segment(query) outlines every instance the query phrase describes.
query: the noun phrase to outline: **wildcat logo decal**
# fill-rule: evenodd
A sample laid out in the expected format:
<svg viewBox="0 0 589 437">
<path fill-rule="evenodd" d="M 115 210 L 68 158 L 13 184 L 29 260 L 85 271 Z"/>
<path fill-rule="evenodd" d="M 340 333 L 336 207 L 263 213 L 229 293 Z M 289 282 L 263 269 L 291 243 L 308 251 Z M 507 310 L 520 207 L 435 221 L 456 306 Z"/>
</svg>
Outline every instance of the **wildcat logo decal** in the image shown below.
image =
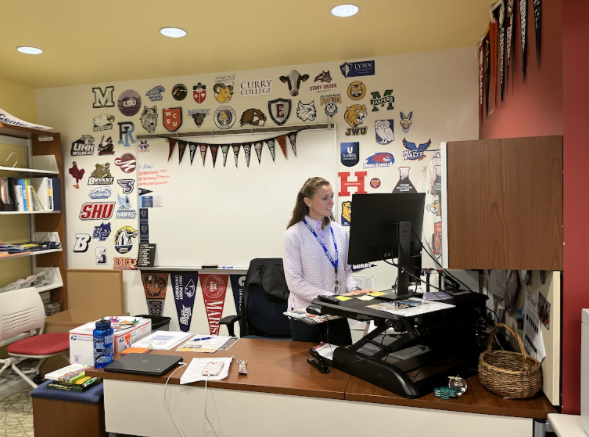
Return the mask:
<svg viewBox="0 0 589 437">
<path fill-rule="evenodd" d="M 192 117 L 197 127 L 200 128 L 204 122 L 206 116 L 211 114 L 210 113 L 210 109 L 192 109 L 188 110 L 188 115 Z"/>
<path fill-rule="evenodd" d="M 157 111 L 157 107 L 155 104 L 151 109 L 145 106 L 140 119 L 142 125 L 144 129 L 150 133 L 155 132 L 157 125 L 158 116 Z"/>
<path fill-rule="evenodd" d="M 307 104 L 304 104 L 299 100 L 296 113 L 298 118 L 303 121 L 314 121 L 316 117 L 317 112 L 313 101 Z"/>
</svg>

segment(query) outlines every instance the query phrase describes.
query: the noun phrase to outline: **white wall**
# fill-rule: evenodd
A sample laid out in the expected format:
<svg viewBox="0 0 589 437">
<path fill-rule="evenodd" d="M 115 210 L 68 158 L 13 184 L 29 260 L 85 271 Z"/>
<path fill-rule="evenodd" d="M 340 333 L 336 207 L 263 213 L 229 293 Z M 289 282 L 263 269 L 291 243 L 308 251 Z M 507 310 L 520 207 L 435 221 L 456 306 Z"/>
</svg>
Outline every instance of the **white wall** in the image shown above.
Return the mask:
<svg viewBox="0 0 589 437">
<path fill-rule="evenodd" d="M 342 101 L 334 118 L 337 123 L 337 142 L 360 141 L 360 163 L 353 167 L 345 167 L 338 162 L 340 172 L 349 170 L 353 175 L 355 171 L 367 171 L 366 192 L 391 192 L 398 181 L 398 166 L 411 166 L 410 177 L 416 189 L 422 187 L 422 172 L 434 152 L 427 151 L 424 161 L 404 161 L 402 139 L 419 144 L 432 140 L 430 150 L 437 148 L 441 141 L 478 139 L 477 66 L 474 48 L 442 51 L 363 59 L 376 59 L 376 75 L 344 79 L 339 69 L 340 62 L 334 62 L 219 74 L 235 74 L 236 93 L 228 104 L 234 108 L 238 117 L 247 108 L 260 108 L 267 116 L 267 101 L 281 97 L 292 99 L 293 107 L 287 126 L 304 124 L 296 116 L 296 106 L 298 102 L 308 103 L 314 99 L 318 117 L 312 124 L 327 122 L 324 107 L 319 105 L 320 94 L 310 91 L 309 87 L 317 84 L 312 81 L 322 71 L 329 70 L 334 83 L 338 84 L 337 90 L 328 92 L 342 94 Z M 193 132 L 198 130 L 187 113 L 187 109 L 210 108 L 212 113 L 221 105 L 214 98 L 212 91 L 215 74 L 45 89 L 37 90 L 38 123 L 52 126 L 62 134 L 65 172 L 68 268 L 96 268 L 94 261 L 94 248 L 99 245 L 107 247 L 109 263 L 105 268 L 112 268 L 112 258 L 116 253 L 114 249 L 113 234 L 121 225 L 139 226 L 137 221 L 111 219 L 113 232 L 107 241 L 99 243 L 94 238 L 87 253 L 72 253 L 76 233 L 91 233 L 99 221 L 82 221 L 78 218 L 81 205 L 89 200 L 87 178 L 96 163 L 110 162 L 114 178 L 128 178 L 133 175 L 123 175 L 113 163 L 114 157 L 97 156 L 75 157 L 70 156 L 71 143 L 85 134 L 92 134 L 98 143 L 102 134 L 112 136 L 117 157 L 123 152 L 130 152 L 137 156 L 136 144 L 127 150 L 118 145 L 118 121 L 132 121 L 135 125 L 135 134 L 146 134 L 139 121 L 140 112 L 134 117 L 124 117 L 117 108 L 93 109 L 93 87 L 114 85 L 115 106 L 118 94 L 127 89 L 135 89 L 143 99 L 142 106 L 157 105 L 159 116 L 157 133 L 169 133 L 163 128 L 161 110 L 165 107 L 182 107 L 184 120 L 179 132 Z M 139 272 L 125 271 L 126 308 L 133 314 L 145 313 L 147 309 Z M 369 127 L 367 136 L 344 136 L 347 126 L 344 117 L 346 107 L 358 103 L 367 105 L 368 116 L 363 126 Z M 238 96 L 239 82 L 253 79 L 273 79 L 272 95 L 259 97 Z M 394 119 L 395 141 L 383 147 L 375 141 L 374 120 Z M 302 74 L 309 74 L 310 79 L 301 85 L 301 94 L 296 97 L 289 96 L 287 85 L 279 81 L 279 76 L 286 75 L 294 68 Z M 392 88 L 395 99 L 394 110 L 388 111 L 383 107 L 374 113 L 369 101 L 373 90 L 382 93 Z M 396 161 L 392 167 L 363 169 L 362 164 L 366 158 L 376 152 L 392 152 Z M 390 288 L 395 276 L 391 267 L 378 266 L 362 273 L 376 276 L 376 288 Z M 191 332 L 209 332 L 200 290 L 198 290 Z M 103 113 L 112 114 L 116 117 L 114 129 L 94 133 L 92 119 Z M 360 101 L 353 101 L 346 96 L 348 84 L 356 80 L 362 81 L 367 86 L 367 95 Z M 75 159 L 80 167 L 86 167 L 86 176 L 78 189 L 73 188 L 74 180 L 67 172 Z M 207 100 L 198 106 L 192 98 L 192 86 L 200 82 L 207 85 Z M 399 124 L 399 111 L 406 113 L 413 112 L 413 123 L 408 133 L 404 134 Z M 188 89 L 188 95 L 184 101 L 175 101 L 170 94 L 176 83 L 183 83 Z M 145 92 L 158 85 L 164 86 L 163 101 L 152 102 L 145 96 Z M 172 297 L 170 293 L 164 314 L 173 317 L 172 329 L 177 329 L 177 318 Z M 228 290 L 224 314 L 234 314 L 233 297 Z M 216 130 L 211 115 L 206 118 L 202 130 Z M 379 189 L 371 189 L 369 181 L 376 177 L 382 181 Z M 111 200 L 121 190 L 115 181 Z M 301 174 L 301 185 L 309 177 L 318 175 Z M 339 181 L 331 181 L 335 191 L 341 187 Z M 135 257 L 138 243 L 129 256 Z M 276 126 L 269 119 L 265 127 Z M 170 226 L 174 226 L 174 217 L 170 216 Z M 339 202 L 352 199 L 340 196 Z M 252 155 L 253 166 L 258 164 Z"/>
</svg>

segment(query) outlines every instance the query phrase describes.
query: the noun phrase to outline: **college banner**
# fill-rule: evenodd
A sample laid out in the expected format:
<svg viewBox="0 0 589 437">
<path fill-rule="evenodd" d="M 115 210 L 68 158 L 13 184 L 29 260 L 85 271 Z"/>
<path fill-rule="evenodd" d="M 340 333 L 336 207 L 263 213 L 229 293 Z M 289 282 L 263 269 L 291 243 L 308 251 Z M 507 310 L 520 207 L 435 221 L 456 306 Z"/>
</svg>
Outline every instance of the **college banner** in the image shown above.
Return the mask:
<svg viewBox="0 0 589 437">
<path fill-rule="evenodd" d="M 241 315 L 241 310 L 243 302 L 243 294 L 244 286 L 246 279 L 246 275 L 236 274 L 231 274 L 230 278 L 232 290 L 237 315 Z"/>
<path fill-rule="evenodd" d="M 208 148 L 208 144 L 199 144 L 198 146 L 200 151 L 201 159 L 202 159 L 203 167 L 205 166 L 205 162 Z"/>
<path fill-rule="evenodd" d="M 483 40 L 481 40 L 478 49 L 479 71 L 479 118 L 482 123 L 483 117 L 483 106 L 484 84 L 484 57 Z"/>
<path fill-rule="evenodd" d="M 169 162 L 174 150 L 175 144 L 176 146 L 177 140 L 175 139 L 166 138 L 169 143 L 169 151 L 168 162 Z"/>
<path fill-rule="evenodd" d="M 498 25 L 497 21 L 493 19 L 490 25 L 490 36 L 489 34 L 490 42 L 490 80 L 493 91 L 490 104 L 490 113 L 492 113 L 494 109 L 496 103 L 497 93 L 497 68 L 498 46 Z"/>
<path fill-rule="evenodd" d="M 198 272 L 171 272 L 172 286 L 178 317 L 179 324 L 181 331 L 188 332 L 190 327 L 198 281 Z"/>
<path fill-rule="evenodd" d="M 292 149 L 296 158 L 297 154 L 296 143 L 298 131 L 297 132 L 293 132 L 288 134 L 288 138 L 290 142 Z"/>
<path fill-rule="evenodd" d="M 260 165 L 261 163 L 261 159 L 263 146 L 263 142 L 259 141 L 258 141 L 254 143 L 254 149 L 256 153 L 259 163 Z"/>
<path fill-rule="evenodd" d="M 201 274 L 200 276 L 201 286 L 203 294 L 203 298 L 211 335 L 219 335 L 219 322 L 222 317 L 229 276 L 228 274 L 221 275 L 213 274 Z"/>
<path fill-rule="evenodd" d="M 514 14 L 514 4 L 515 0 L 507 0 L 507 12 L 506 51 L 506 65 L 505 80 L 506 84 L 508 83 L 509 71 L 510 71 L 513 43 Z"/>
<path fill-rule="evenodd" d="M 246 162 L 248 169 L 250 165 L 251 151 L 252 143 L 250 142 L 246 143 L 243 143 L 242 146 L 244 150 L 246 161 Z"/>
<path fill-rule="evenodd" d="M 539 69 L 540 57 L 541 32 L 541 0 L 533 0 L 534 15 L 535 29 L 536 51 L 537 66 Z"/>
<path fill-rule="evenodd" d="M 225 168 L 228 155 L 228 153 L 230 146 L 228 145 L 222 145 L 221 148 L 223 156 L 223 165 Z"/>
<path fill-rule="evenodd" d="M 217 145 L 209 145 L 209 150 L 210 148 L 213 164 L 213 168 L 215 168 L 215 166 L 217 158 L 218 150 L 219 146 Z"/>
<path fill-rule="evenodd" d="M 196 152 L 197 148 L 197 145 L 193 143 L 189 143 L 190 159 L 190 164 L 192 165 Z"/>
<path fill-rule="evenodd" d="M 265 140 L 266 143 L 270 152 L 273 162 L 275 162 L 275 139 L 267 139 L 269 140 Z"/>
<path fill-rule="evenodd" d="M 523 79 L 525 82 L 526 74 L 526 66 L 527 54 L 526 50 L 527 26 L 527 0 L 519 0 L 520 18 L 520 30 L 522 50 L 522 63 Z"/>
<path fill-rule="evenodd" d="M 281 136 L 274 139 L 276 140 L 276 141 L 279 145 L 286 159 L 288 159 L 287 153 L 287 149 L 286 136 Z"/>
<path fill-rule="evenodd" d="M 240 144 L 233 144 L 232 146 L 234 154 L 234 157 L 236 168 L 238 168 L 238 159 L 241 146 Z"/>
<path fill-rule="evenodd" d="M 180 165 L 183 158 L 183 157 L 187 144 L 185 141 L 178 141 L 179 160 L 179 163 Z"/>
<path fill-rule="evenodd" d="M 487 30 L 483 38 L 484 62 L 484 74 L 485 94 L 485 98 L 486 114 L 488 117 L 489 111 L 489 98 L 490 76 L 490 41 L 489 37 L 490 33 L 490 29 Z"/>
<path fill-rule="evenodd" d="M 163 312 L 168 280 L 168 273 L 152 272 L 142 272 L 141 277 L 147 302 L 149 315 L 162 316 Z"/>
<path fill-rule="evenodd" d="M 503 103 L 504 93 L 504 75 L 505 67 L 504 63 L 505 59 L 505 9 L 504 0 L 499 0 L 492 8 L 492 14 L 495 21 L 498 25 L 498 38 L 499 46 L 498 44 L 499 54 L 499 81 L 501 90 L 500 94 L 500 98 L 501 104 Z"/>
</svg>

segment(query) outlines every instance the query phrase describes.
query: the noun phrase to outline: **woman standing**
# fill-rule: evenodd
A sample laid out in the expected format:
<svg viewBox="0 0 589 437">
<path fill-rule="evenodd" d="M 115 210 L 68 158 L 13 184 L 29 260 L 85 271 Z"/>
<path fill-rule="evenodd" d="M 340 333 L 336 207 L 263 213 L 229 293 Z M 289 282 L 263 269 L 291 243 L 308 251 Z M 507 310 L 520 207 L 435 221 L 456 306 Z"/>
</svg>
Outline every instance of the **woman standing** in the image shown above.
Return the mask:
<svg viewBox="0 0 589 437">
<path fill-rule="evenodd" d="M 374 290 L 360 290 L 352 275 L 351 267 L 347 261 L 349 243 L 347 232 L 335 220 L 333 216 L 334 195 L 332 187 L 326 179 L 315 177 L 307 180 L 298 193 L 293 213 L 285 234 L 283 248 L 283 259 L 285 275 L 290 292 L 288 304 L 289 310 L 305 309 L 319 295 L 346 295 L 370 293 Z M 289 319 L 290 329 L 294 341 L 325 342 L 344 345 L 351 344 L 351 335 L 347 319 L 340 319 L 316 325 L 309 325 L 297 320 Z"/>
</svg>

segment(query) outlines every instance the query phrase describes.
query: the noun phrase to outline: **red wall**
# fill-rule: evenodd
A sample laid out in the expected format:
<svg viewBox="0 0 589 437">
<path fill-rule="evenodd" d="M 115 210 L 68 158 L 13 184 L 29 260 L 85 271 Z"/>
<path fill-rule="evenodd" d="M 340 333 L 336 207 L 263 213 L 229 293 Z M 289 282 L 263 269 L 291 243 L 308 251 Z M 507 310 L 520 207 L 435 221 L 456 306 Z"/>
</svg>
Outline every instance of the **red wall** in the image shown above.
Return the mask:
<svg viewBox="0 0 589 437">
<path fill-rule="evenodd" d="M 585 0 L 563 0 L 562 11 L 563 35 L 563 55 L 564 103 L 563 112 L 564 156 L 564 234 L 565 241 L 564 254 L 565 273 L 564 278 L 562 337 L 562 396 L 563 414 L 580 414 L 580 360 L 581 308 L 589 308 L 589 289 L 587 277 L 587 251 L 589 237 L 585 232 L 589 215 L 586 176 L 588 172 L 589 154 L 587 127 L 589 123 L 589 89 L 588 82 L 589 60 L 587 56 L 587 45 L 589 41 L 589 28 L 587 21 L 589 14 L 589 2 Z"/>
<path fill-rule="evenodd" d="M 484 116 L 479 128 L 479 139 L 507 138 L 552 135 L 563 135 L 563 88 L 561 0 L 542 1 L 542 13 L 540 69 L 537 68 L 536 59 L 535 27 L 533 17 L 533 2 L 528 0 L 527 53 L 527 68 L 526 81 L 523 83 L 521 37 L 520 36 L 520 16 L 518 6 L 515 13 L 514 46 L 512 67 L 505 91 L 503 107 L 500 103 L 499 89 L 494 113 Z"/>
</svg>

